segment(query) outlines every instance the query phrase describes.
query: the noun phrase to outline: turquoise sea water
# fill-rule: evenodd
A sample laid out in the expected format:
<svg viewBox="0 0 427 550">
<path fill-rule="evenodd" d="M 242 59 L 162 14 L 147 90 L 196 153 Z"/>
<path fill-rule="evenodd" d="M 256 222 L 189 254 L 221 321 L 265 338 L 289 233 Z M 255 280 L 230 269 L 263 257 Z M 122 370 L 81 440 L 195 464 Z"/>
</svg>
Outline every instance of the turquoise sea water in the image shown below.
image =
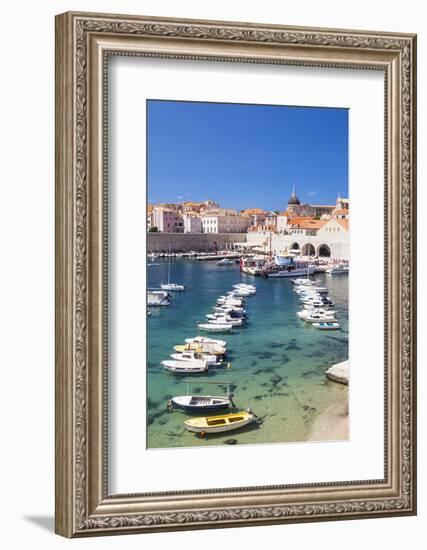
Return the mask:
<svg viewBox="0 0 427 550">
<path fill-rule="evenodd" d="M 152 307 L 148 320 L 147 411 L 147 447 L 152 448 L 203 445 L 222 445 L 231 438 L 240 443 L 300 442 L 308 438 L 316 417 L 332 404 L 347 402 L 347 387 L 326 380 L 324 373 L 330 365 L 348 359 L 348 275 L 332 276 L 317 274 L 315 278 L 329 288 L 329 295 L 336 304 L 337 317 L 343 329 L 339 331 L 320 331 L 296 318 L 296 311 L 302 309 L 290 279 L 270 279 L 263 277 L 253 277 L 240 273 L 238 265 L 219 267 L 213 262 L 201 262 L 191 259 L 176 259 L 171 262 L 171 281 L 186 285 L 186 292 L 172 293 L 172 304 L 168 307 Z M 191 394 L 226 395 L 228 384 L 235 384 L 234 401 L 238 409 L 251 408 L 261 421 L 232 432 L 210 435 L 206 439 L 185 431 L 182 423 L 190 416 L 181 411 L 167 412 L 167 403 L 171 396 L 187 394 L 187 381 L 198 382 L 189 386 Z M 176 375 L 165 370 L 160 363 L 175 352 L 172 347 L 197 334 L 228 341 L 228 360 L 233 365 L 231 369 L 218 368 L 199 375 Z M 245 328 L 234 329 L 230 334 L 201 333 L 197 331 L 196 322 L 206 322 L 205 315 L 210 312 L 218 297 L 228 291 L 238 282 L 246 282 L 257 285 L 257 294 L 247 298 L 246 308 L 249 319 Z M 148 267 L 149 288 L 167 282 L 168 260 L 154 260 Z M 206 380 L 226 383 L 222 385 L 203 384 Z"/>
</svg>

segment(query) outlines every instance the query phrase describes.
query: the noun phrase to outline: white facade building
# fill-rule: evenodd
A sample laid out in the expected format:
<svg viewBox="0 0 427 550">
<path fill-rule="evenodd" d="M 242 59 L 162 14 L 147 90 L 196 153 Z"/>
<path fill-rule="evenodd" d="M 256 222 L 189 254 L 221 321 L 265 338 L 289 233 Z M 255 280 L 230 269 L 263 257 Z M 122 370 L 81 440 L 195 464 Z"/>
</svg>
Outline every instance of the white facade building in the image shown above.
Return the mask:
<svg viewBox="0 0 427 550">
<path fill-rule="evenodd" d="M 205 214 L 201 216 L 203 229 L 203 233 L 246 233 L 248 228 L 252 225 L 251 217 L 234 214 Z"/>
<path fill-rule="evenodd" d="M 277 220 L 276 229 L 277 233 L 282 234 L 284 234 L 287 229 L 288 225 L 288 221 L 289 217 L 287 213 L 282 212 L 277 215 Z"/>
<path fill-rule="evenodd" d="M 203 231 L 203 227 L 201 218 L 197 216 L 191 215 L 185 215 L 185 213 L 183 217 L 184 227 L 184 233 L 202 233 Z"/>
</svg>

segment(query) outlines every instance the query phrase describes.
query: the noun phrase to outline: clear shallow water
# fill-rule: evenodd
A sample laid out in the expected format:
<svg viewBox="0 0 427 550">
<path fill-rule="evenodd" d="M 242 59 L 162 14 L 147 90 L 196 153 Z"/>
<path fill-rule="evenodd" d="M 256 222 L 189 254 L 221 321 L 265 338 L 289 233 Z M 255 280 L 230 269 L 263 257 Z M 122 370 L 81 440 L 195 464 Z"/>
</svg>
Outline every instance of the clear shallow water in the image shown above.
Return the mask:
<svg viewBox="0 0 427 550">
<path fill-rule="evenodd" d="M 332 405 L 347 402 L 347 387 L 327 381 L 324 373 L 330 365 L 348 359 L 348 275 L 329 276 L 317 273 L 316 278 L 329 289 L 342 330 L 338 331 L 319 331 L 297 318 L 295 313 L 302 308 L 289 279 L 271 279 L 240 274 L 238 265 L 219 267 L 215 263 L 176 259 L 171 261 L 171 281 L 186 285 L 185 292 L 173 293 L 171 307 L 151 307 L 151 316 L 148 320 L 147 412 L 148 424 L 146 445 L 150 448 L 224 444 L 230 437 L 240 444 L 295 442 L 307 440 L 316 417 Z M 262 420 L 261 424 L 252 424 L 240 430 L 200 438 L 184 429 L 183 422 L 190 416 L 180 411 L 168 412 L 166 406 L 170 397 L 187 393 L 187 381 L 198 383 L 189 385 L 191 394 L 225 395 L 228 384 L 235 384 L 234 401 L 238 409 L 251 408 Z M 199 375 L 175 375 L 162 368 L 161 361 L 169 358 L 174 346 L 197 334 L 227 340 L 230 369 L 218 368 Z M 231 289 L 232 285 L 242 281 L 257 285 L 257 294 L 247 298 L 246 308 L 249 319 L 246 326 L 229 334 L 199 333 L 196 326 L 196 322 L 206 322 L 205 315 L 210 312 L 218 297 Z M 168 260 L 156 260 L 148 269 L 148 287 L 156 287 L 167 281 Z M 203 383 L 207 380 L 227 383 L 219 386 Z"/>
</svg>

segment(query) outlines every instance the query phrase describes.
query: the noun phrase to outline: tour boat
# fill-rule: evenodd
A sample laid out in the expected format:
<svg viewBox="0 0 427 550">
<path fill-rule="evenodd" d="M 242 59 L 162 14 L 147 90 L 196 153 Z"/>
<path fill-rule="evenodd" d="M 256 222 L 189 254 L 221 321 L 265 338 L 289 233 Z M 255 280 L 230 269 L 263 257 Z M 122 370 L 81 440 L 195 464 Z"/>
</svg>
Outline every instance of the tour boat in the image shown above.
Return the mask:
<svg viewBox="0 0 427 550">
<path fill-rule="evenodd" d="M 189 395 L 172 397 L 168 404 L 168 410 L 179 409 L 189 413 L 195 413 L 208 412 L 226 409 L 234 405 L 232 400 L 233 394 L 229 394 L 228 396 L 205 396 L 199 395 L 193 396 Z"/>
<path fill-rule="evenodd" d="M 147 293 L 147 302 L 148 306 L 169 306 L 170 304 L 170 299 L 168 293 L 165 291 L 159 291 L 149 290 Z"/>
<path fill-rule="evenodd" d="M 164 368 L 174 373 L 179 374 L 188 374 L 199 373 L 204 372 L 208 370 L 208 365 L 207 361 L 203 360 L 187 361 L 171 360 L 161 361 Z"/>
<path fill-rule="evenodd" d="M 195 361 L 202 360 L 206 361 L 210 365 L 216 365 L 221 364 L 223 360 L 222 360 L 221 356 L 213 354 L 199 353 L 195 350 L 187 350 L 180 353 L 174 353 L 170 355 L 171 358 L 178 361 Z"/>
<path fill-rule="evenodd" d="M 240 271 L 249 275 L 258 276 L 263 274 L 263 269 L 266 261 L 265 257 L 251 257 L 247 258 L 241 257 L 240 260 Z"/>
<path fill-rule="evenodd" d="M 227 342 L 223 340 L 215 339 L 207 337 L 201 336 L 197 336 L 193 338 L 189 338 L 185 339 L 185 342 L 191 344 L 191 343 L 206 344 L 216 344 L 221 347 L 226 348 L 227 344 Z"/>
<path fill-rule="evenodd" d="M 187 420 L 183 423 L 187 431 L 203 434 L 225 432 L 238 429 L 249 424 L 254 421 L 255 417 L 250 411 L 239 411 L 241 412 L 214 416 L 202 417 Z"/>
<path fill-rule="evenodd" d="M 307 268 L 292 267 L 287 267 L 289 268 L 280 269 L 276 271 L 269 272 L 267 276 L 270 278 L 297 277 L 303 275 L 307 272 Z M 309 271 L 310 274 L 315 272 L 315 268 L 310 266 Z"/>
<path fill-rule="evenodd" d="M 232 330 L 233 326 L 229 324 L 216 324 L 206 323 L 202 323 L 197 325 L 200 330 L 210 332 L 216 332 L 220 333 L 224 332 L 228 332 Z"/>
<path fill-rule="evenodd" d="M 224 355 L 227 353 L 227 349 L 225 347 L 218 344 L 214 344 L 195 342 L 190 343 L 192 344 L 186 344 L 174 346 L 174 350 L 178 353 L 184 353 L 184 351 L 194 351 L 197 353 L 205 353 L 208 355 Z"/>
<path fill-rule="evenodd" d="M 339 330 L 341 325 L 337 322 L 317 322 L 312 324 L 313 327 L 320 330 Z"/>
</svg>

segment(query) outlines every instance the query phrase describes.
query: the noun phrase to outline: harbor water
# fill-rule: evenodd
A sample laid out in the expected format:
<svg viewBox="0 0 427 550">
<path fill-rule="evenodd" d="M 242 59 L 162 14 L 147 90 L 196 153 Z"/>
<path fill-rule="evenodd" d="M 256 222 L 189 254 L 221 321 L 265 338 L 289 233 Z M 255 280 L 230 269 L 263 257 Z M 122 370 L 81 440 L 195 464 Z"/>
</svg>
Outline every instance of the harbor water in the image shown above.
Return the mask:
<svg viewBox="0 0 427 550">
<path fill-rule="evenodd" d="M 250 276 L 240 273 L 238 264 L 219 267 L 215 262 L 176 258 L 171 261 L 170 281 L 185 285 L 185 292 L 171 293 L 172 298 L 170 307 L 151 307 L 151 316 L 147 319 L 148 335 L 147 370 L 147 448 L 188 447 L 198 445 L 251 444 L 300 442 L 308 440 L 315 420 L 332 405 L 345 404 L 348 398 L 348 387 L 326 380 L 325 372 L 331 365 L 348 359 L 348 275 L 335 275 L 317 274 L 313 276 L 329 289 L 329 296 L 335 303 L 335 310 L 342 330 L 322 331 L 297 318 L 296 314 L 302 307 L 289 278 L 276 279 Z M 171 397 L 185 394 L 214 395 L 225 395 L 230 387 L 233 391 L 235 404 L 238 409 L 252 409 L 258 418 L 258 422 L 228 433 L 210 434 L 204 438 L 184 430 L 183 421 L 193 416 L 181 411 L 168 412 L 167 403 Z M 174 353 L 173 346 L 184 343 L 185 339 L 198 335 L 226 340 L 228 344 L 228 358 L 231 368 L 210 368 L 208 373 L 193 375 L 176 375 L 164 369 L 160 363 Z M 218 297 L 230 290 L 240 281 L 256 285 L 257 293 L 247 298 L 246 308 L 249 319 L 245 328 L 233 328 L 230 334 L 201 333 L 195 325 L 199 322 L 207 322 L 205 315 L 210 313 Z M 150 288 L 157 288 L 168 280 L 168 259 L 155 259 L 148 262 L 148 283 Z M 205 384 L 206 380 L 220 384 Z"/>
</svg>

